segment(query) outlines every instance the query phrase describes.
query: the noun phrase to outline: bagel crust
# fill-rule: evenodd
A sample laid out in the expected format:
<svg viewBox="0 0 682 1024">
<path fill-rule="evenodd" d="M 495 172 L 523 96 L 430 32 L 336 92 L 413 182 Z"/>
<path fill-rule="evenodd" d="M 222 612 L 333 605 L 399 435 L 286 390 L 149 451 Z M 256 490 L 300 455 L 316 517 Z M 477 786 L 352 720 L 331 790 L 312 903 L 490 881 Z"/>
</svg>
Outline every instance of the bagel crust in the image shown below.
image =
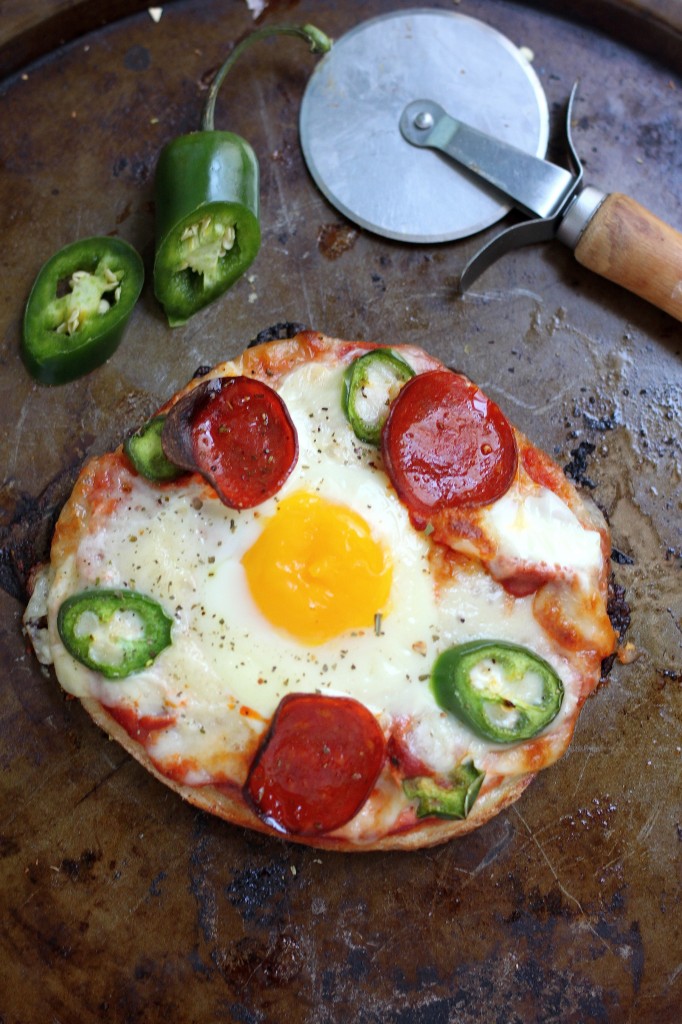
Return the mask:
<svg viewBox="0 0 682 1024">
<path fill-rule="evenodd" d="M 52 665 L 63 689 L 79 699 L 92 720 L 154 776 L 186 801 L 232 824 L 316 847 L 340 851 L 409 850 L 433 846 L 477 829 L 518 799 L 537 773 L 561 757 L 569 745 L 581 707 L 599 682 L 601 662 L 614 651 L 615 638 L 606 610 L 610 541 L 605 521 L 545 453 L 536 447 L 467 379 L 457 375 L 456 385 L 484 426 L 453 426 L 453 450 L 497 459 L 504 469 L 480 484 L 470 472 L 466 501 L 412 498 L 412 467 L 442 458 L 436 442 L 412 441 L 427 429 L 409 382 L 422 376 L 419 403 L 434 383 L 450 385 L 452 372 L 420 347 L 336 340 L 310 330 L 262 344 L 192 380 L 157 411 L 170 429 L 182 409 L 189 429 L 189 460 L 173 479 L 149 480 L 123 445 L 86 463 L 56 525 L 49 564 L 38 571 L 23 623 L 40 661 Z M 263 443 L 264 458 L 285 460 L 278 492 L 243 508 L 220 499 L 213 484 L 216 461 L 205 472 L 192 446 L 197 414 L 237 377 L 257 381 L 278 394 L 261 417 L 295 432 L 295 449 L 270 432 Z M 384 402 L 391 422 L 378 445 L 361 439 L 347 405 L 351 367 L 381 348 L 409 369 Z M 137 644 L 149 626 L 115 610 L 113 633 L 100 612 L 87 611 L 74 641 L 59 610 L 84 592 L 86 609 L 123 591 L 144 595 L 169 625 L 170 635 L 138 670 L 119 671 L 121 643 Z M 492 708 L 492 734 L 439 701 L 432 668 L 440 654 L 462 650 L 476 640 L 487 651 L 473 677 L 474 707 Z M 554 716 L 526 739 L 513 739 L 520 708 L 538 703 L 538 663 L 556 688 Z M 522 705 L 510 698 L 494 652 L 503 647 L 524 661 Z M 337 706 L 368 740 L 368 709 L 377 767 L 368 769 L 362 741 L 351 740 L 347 728 L 333 729 Z M 308 577 L 330 597 L 332 612 L 309 623 Z M 233 392 L 229 391 L 215 443 L 230 429 L 229 455 L 247 428 L 232 425 Z M 294 751 L 284 770 L 275 743 Z M 435 805 L 423 799 L 423 787 L 438 794 Z M 368 580 L 355 578 L 374 558 Z M 362 792 L 354 806 L 349 795 L 353 785 Z M 285 741 L 286 715 L 296 718 Z M 244 403 L 260 396 L 250 385 Z M 409 461 L 398 446 L 407 437 Z M 496 721 L 512 731 L 495 735 Z M 89 643 L 90 660 L 78 653 Z"/>
</svg>

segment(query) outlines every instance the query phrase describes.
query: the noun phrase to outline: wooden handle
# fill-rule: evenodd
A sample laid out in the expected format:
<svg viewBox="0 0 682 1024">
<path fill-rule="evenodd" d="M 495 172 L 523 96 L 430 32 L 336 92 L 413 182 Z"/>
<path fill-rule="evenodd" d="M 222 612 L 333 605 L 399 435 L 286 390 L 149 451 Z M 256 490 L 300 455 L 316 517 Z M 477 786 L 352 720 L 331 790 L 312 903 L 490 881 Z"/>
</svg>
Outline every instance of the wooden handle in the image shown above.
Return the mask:
<svg viewBox="0 0 682 1024">
<path fill-rule="evenodd" d="M 669 313 L 682 321 L 682 235 L 629 197 L 618 193 L 614 193 L 607 196 L 588 224 L 575 249 L 575 256 L 581 264 L 627 289 Z"/>
</svg>

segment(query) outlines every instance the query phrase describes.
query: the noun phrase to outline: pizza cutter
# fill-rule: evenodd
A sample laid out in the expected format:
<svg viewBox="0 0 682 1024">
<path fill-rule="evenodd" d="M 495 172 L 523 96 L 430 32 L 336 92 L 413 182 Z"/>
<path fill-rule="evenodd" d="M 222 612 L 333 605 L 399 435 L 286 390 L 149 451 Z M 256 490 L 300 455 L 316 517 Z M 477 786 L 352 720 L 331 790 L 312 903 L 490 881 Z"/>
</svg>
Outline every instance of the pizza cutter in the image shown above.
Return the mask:
<svg viewBox="0 0 682 1024">
<path fill-rule="evenodd" d="M 544 160 L 549 134 L 549 113 L 542 85 L 523 52 L 495 28 L 461 13 L 428 8 L 395 12 L 365 21 L 340 38 L 312 73 L 303 98 L 300 117 L 301 143 L 307 166 L 319 189 L 336 208 L 356 224 L 384 237 L 411 243 L 438 243 L 465 238 L 495 224 L 514 207 L 530 218 L 499 233 L 470 260 L 460 277 L 460 291 L 466 290 L 498 257 L 522 245 L 557 238 L 573 248 L 580 263 L 644 298 L 682 320 L 682 235 L 627 196 L 583 185 L 583 171 L 569 133 L 575 87 L 567 106 L 568 170 Z"/>
</svg>

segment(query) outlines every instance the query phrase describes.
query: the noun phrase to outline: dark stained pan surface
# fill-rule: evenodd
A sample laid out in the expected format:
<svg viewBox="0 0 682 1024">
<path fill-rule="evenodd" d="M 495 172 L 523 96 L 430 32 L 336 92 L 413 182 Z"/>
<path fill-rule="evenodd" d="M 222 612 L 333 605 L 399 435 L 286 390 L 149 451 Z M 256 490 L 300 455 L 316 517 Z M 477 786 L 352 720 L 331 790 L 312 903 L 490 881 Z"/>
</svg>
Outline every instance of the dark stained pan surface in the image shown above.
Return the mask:
<svg viewBox="0 0 682 1024">
<path fill-rule="evenodd" d="M 23 305 L 41 262 L 69 241 L 92 234 L 118 234 L 140 249 L 149 270 L 153 247 L 152 171 L 162 143 L 197 126 L 207 82 L 233 42 L 254 24 L 246 4 L 235 0 L 173 0 L 157 24 L 132 2 L 59 48 L 0 82 L 0 305 L 1 542 L 0 827 L 0 1021 L 4 1024 L 92 1021 L 403 1024 L 675 1022 L 682 1019 L 681 862 L 682 635 L 681 324 L 581 268 L 558 242 L 505 256 L 463 299 L 456 295 L 457 275 L 482 238 L 434 247 L 408 247 L 353 229 L 317 193 L 302 162 L 297 135 L 297 110 L 314 59 L 295 41 L 263 46 L 225 83 L 217 123 L 249 137 L 261 159 L 263 248 L 250 273 L 221 301 L 180 329 L 169 330 L 147 286 L 122 347 L 102 369 L 64 388 L 42 389 L 25 374 L 17 353 Z M 626 589 L 636 661 L 615 668 L 584 710 L 569 755 L 541 775 L 516 805 L 477 833 L 429 852 L 339 856 L 245 833 L 186 806 L 106 738 L 28 653 L 20 629 L 22 603 L 12 596 L 85 457 L 115 445 L 200 366 L 237 354 L 260 330 L 281 321 L 299 321 L 338 337 L 419 343 L 478 382 L 525 432 L 570 471 L 608 514 L 613 530 L 616 580 Z M 561 111 L 574 79 L 581 78 L 573 135 L 591 183 L 630 194 L 682 230 L 682 117 L 678 4 L 576 4 L 579 22 L 560 18 L 559 5 L 463 0 L 455 9 L 486 21 L 529 50 L 550 102 L 554 160 L 562 157 Z M 374 14 L 415 6 L 413 0 L 303 0 L 271 5 L 264 18 L 314 21 L 335 37 Z M 35 35 L 24 59 L 39 53 Z"/>
</svg>

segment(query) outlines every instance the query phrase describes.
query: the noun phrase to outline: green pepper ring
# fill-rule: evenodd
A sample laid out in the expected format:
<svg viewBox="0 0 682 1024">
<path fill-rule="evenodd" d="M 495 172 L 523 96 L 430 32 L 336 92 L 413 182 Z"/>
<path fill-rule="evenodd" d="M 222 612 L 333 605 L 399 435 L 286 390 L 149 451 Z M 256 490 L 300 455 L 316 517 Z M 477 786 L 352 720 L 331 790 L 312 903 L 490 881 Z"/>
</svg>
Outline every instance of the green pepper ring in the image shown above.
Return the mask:
<svg viewBox="0 0 682 1024">
<path fill-rule="evenodd" d="M 155 600 L 136 591 L 103 588 L 82 591 L 65 600 L 59 608 L 57 626 L 61 640 L 69 654 L 83 664 L 110 679 L 120 679 L 141 670 L 152 662 L 164 648 L 171 644 L 171 629 L 173 621 Z M 122 656 L 120 664 L 109 664 L 99 661 L 90 655 L 91 636 L 76 636 L 76 628 L 81 615 L 89 611 L 94 612 L 100 622 L 106 624 L 117 611 L 133 611 L 141 618 L 144 636 L 137 640 L 121 640 Z"/>
<path fill-rule="evenodd" d="M 153 482 L 161 483 L 173 481 L 183 474 L 185 470 L 171 462 L 164 453 L 161 443 L 161 435 L 166 419 L 166 415 L 160 414 L 153 417 L 145 423 L 124 442 L 123 449 L 135 469 L 140 475 Z"/>
<path fill-rule="evenodd" d="M 144 266 L 141 258 L 134 248 L 121 239 L 95 236 L 72 243 L 61 249 L 43 265 L 34 282 L 25 308 L 20 355 L 31 375 L 41 383 L 49 385 L 63 384 L 82 376 L 104 363 L 117 349 L 144 283 Z M 93 273 L 103 262 L 114 271 L 123 270 L 120 298 L 104 313 L 91 318 L 73 334 L 58 334 L 51 320 L 59 282 L 70 277 L 77 269 Z"/>
<path fill-rule="evenodd" d="M 389 348 L 376 348 L 354 359 L 345 371 L 342 398 L 342 408 L 358 439 L 377 446 L 381 437 L 381 432 L 388 410 L 383 418 L 379 417 L 371 421 L 362 418 L 357 408 L 358 395 L 369 381 L 373 366 L 380 363 L 391 370 L 396 383 L 402 385 L 415 375 L 414 371 L 404 359 Z"/>
<path fill-rule="evenodd" d="M 477 640 L 447 649 L 434 662 L 431 675 L 431 686 L 438 704 L 470 727 L 477 735 L 497 743 L 508 744 L 533 738 L 555 718 L 561 706 L 564 690 L 559 676 L 546 661 L 524 647 L 503 641 Z M 519 719 L 513 729 L 505 728 L 491 720 L 485 709 L 486 702 L 500 705 L 510 703 L 501 696 L 474 688 L 470 679 L 471 670 L 484 659 L 496 660 L 513 677 L 522 670 L 536 672 L 542 680 L 542 696 L 539 704 L 531 704 L 522 701 L 512 702 Z"/>
</svg>

